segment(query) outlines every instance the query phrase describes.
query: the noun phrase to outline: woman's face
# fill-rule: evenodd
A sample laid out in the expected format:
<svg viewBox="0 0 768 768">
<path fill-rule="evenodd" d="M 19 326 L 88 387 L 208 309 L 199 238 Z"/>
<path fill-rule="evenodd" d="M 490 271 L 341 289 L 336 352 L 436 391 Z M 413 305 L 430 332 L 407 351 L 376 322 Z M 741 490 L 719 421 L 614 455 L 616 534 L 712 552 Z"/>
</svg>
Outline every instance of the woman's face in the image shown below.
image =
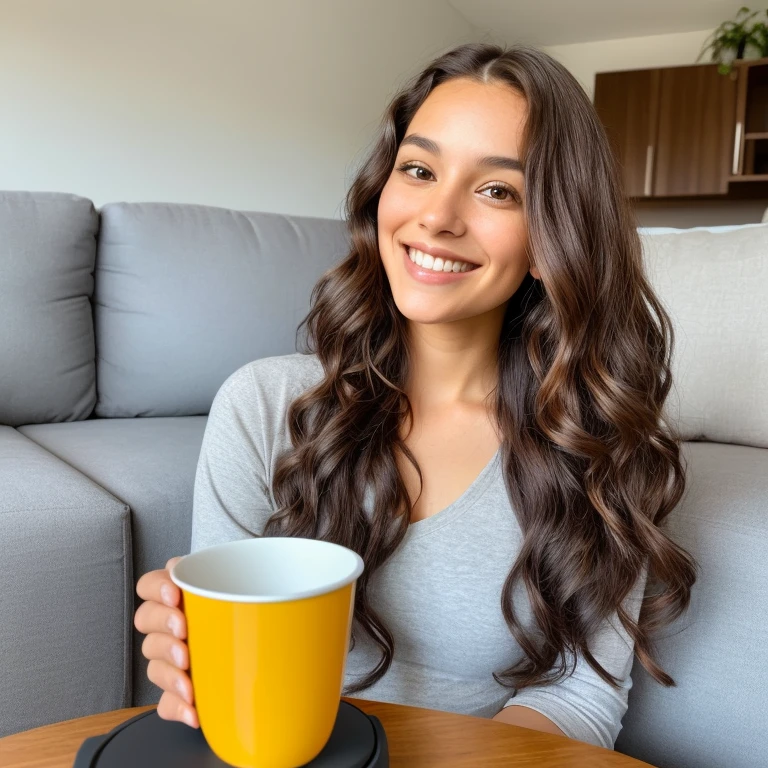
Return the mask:
<svg viewBox="0 0 768 768">
<path fill-rule="evenodd" d="M 411 321 L 421 323 L 444 323 L 476 318 L 504 306 L 517 290 L 529 269 L 526 222 L 522 203 L 524 175 L 519 166 L 518 148 L 526 115 L 525 97 L 504 84 L 481 84 L 464 78 L 447 81 L 436 87 L 415 114 L 400 145 L 393 170 L 381 193 L 378 209 L 378 245 L 397 308 Z M 435 263 L 426 255 L 426 261 L 417 250 L 443 260 Z M 535 267 L 530 270 L 535 279 L 541 277 Z M 412 262 L 412 257 L 422 261 L 422 267 Z"/>
</svg>

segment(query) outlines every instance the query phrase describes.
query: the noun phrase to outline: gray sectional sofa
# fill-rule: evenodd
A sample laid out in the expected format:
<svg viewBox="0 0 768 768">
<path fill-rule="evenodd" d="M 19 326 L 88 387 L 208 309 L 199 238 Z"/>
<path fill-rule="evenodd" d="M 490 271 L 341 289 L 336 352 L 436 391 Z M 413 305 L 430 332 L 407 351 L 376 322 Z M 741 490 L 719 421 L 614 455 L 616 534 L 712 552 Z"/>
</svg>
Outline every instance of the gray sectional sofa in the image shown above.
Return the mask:
<svg viewBox="0 0 768 768">
<path fill-rule="evenodd" d="M 105 204 L 98 211 L 88 199 L 63 193 L 0 192 L 0 736 L 58 721 L 123 707 L 157 703 L 161 691 L 147 681 L 140 636 L 133 628 L 135 585 L 140 575 L 189 550 L 193 480 L 207 413 L 216 391 L 229 374 L 250 360 L 295 351 L 296 328 L 308 308 L 311 289 L 318 277 L 346 253 L 348 238 L 342 221 L 176 204 Z M 641 230 L 649 275 L 676 326 L 675 389 L 667 408 L 684 437 L 689 480 L 686 494 L 666 524 L 670 535 L 696 557 L 702 569 L 688 613 L 657 637 L 658 658 L 679 685 L 668 690 L 653 682 L 637 662 L 617 750 L 668 768 L 738 768 L 768 764 L 768 670 L 763 652 L 768 619 L 768 224 L 689 230 Z"/>
</svg>

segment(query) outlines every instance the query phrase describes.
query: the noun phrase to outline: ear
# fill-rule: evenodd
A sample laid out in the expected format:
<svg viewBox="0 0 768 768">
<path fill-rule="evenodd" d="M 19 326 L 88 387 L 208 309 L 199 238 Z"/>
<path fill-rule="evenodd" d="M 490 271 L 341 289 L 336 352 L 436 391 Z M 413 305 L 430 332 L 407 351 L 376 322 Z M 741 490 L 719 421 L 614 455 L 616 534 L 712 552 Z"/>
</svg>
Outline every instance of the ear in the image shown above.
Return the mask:
<svg viewBox="0 0 768 768">
<path fill-rule="evenodd" d="M 537 267 L 533 266 L 531 266 L 529 271 L 533 278 L 537 280 L 541 280 L 541 276 L 540 272 Z"/>
</svg>

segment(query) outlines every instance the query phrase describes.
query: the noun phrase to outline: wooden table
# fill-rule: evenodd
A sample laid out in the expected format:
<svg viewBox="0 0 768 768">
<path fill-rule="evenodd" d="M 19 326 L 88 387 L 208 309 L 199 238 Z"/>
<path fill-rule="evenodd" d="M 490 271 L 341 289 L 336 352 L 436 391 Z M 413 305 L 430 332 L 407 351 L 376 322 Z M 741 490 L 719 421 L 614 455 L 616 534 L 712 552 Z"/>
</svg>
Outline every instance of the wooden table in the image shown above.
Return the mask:
<svg viewBox="0 0 768 768">
<path fill-rule="evenodd" d="M 391 768 L 508 768 L 513 765 L 518 768 L 648 768 L 648 764 L 615 752 L 570 739 L 486 719 L 405 706 L 356 699 L 345 699 L 362 710 L 379 718 L 387 734 Z M 0 767 L 5 768 L 72 768 L 77 750 L 86 738 L 106 733 L 118 724 L 155 707 L 146 706 L 118 710 L 37 728 L 0 739 Z"/>
</svg>

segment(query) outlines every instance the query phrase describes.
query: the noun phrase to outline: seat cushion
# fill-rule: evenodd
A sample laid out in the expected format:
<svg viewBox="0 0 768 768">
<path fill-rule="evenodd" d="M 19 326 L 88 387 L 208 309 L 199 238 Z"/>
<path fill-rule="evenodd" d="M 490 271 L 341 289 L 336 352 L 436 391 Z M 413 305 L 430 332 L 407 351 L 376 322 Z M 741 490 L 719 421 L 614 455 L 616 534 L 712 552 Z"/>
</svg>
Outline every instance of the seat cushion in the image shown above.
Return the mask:
<svg viewBox="0 0 768 768">
<path fill-rule="evenodd" d="M 40 192 L 0 192 L 0 387 L 0 424 L 14 426 L 30 423 L 46 423 L 88 418 L 96 402 L 94 333 L 91 306 L 99 218 L 90 200 L 72 194 Z"/>
<path fill-rule="evenodd" d="M 691 553 L 701 566 L 688 611 L 673 625 L 661 631 L 656 639 L 657 659 L 663 669 L 676 681 L 677 687 L 665 688 L 652 679 L 636 660 L 632 672 L 633 686 L 629 694 L 629 705 L 615 749 L 663 768 L 753 768 L 768 751 L 768 731 L 764 715 L 768 707 L 768 667 L 763 659 L 768 626 L 768 450 L 710 443 L 685 443 L 683 452 L 688 464 L 688 483 L 684 497 L 667 519 L 666 530 L 673 540 Z"/>
<path fill-rule="evenodd" d="M 321 275 L 346 253 L 346 229 L 343 221 L 268 213 L 251 213 L 197 205 L 175 204 L 113 203 L 102 207 L 95 289 L 95 321 L 98 340 L 98 401 L 94 413 L 99 417 L 207 415 L 216 392 L 226 378 L 245 363 L 258 358 L 296 352 L 296 328 L 308 311 L 312 287 Z"/>
<path fill-rule="evenodd" d="M 133 576 L 128 507 L 68 464 L 55 457 L 11 427 L 0 427 L 0 636 L 0 737 L 55 722 L 129 706 L 131 701 L 130 649 Z"/>
<path fill-rule="evenodd" d="M 164 567 L 170 557 L 190 552 L 192 505 L 195 472 L 207 416 L 186 417 L 119 419 L 92 419 L 74 423 L 24 426 L 19 431 L 97 483 L 130 507 L 134 555 L 133 568 L 135 576 L 132 592 L 131 618 L 141 601 L 135 594 L 135 582 L 146 572 Z M 133 707 L 157 703 L 161 692 L 146 676 L 147 663 L 140 651 L 144 636 L 133 629 Z"/>
</svg>

